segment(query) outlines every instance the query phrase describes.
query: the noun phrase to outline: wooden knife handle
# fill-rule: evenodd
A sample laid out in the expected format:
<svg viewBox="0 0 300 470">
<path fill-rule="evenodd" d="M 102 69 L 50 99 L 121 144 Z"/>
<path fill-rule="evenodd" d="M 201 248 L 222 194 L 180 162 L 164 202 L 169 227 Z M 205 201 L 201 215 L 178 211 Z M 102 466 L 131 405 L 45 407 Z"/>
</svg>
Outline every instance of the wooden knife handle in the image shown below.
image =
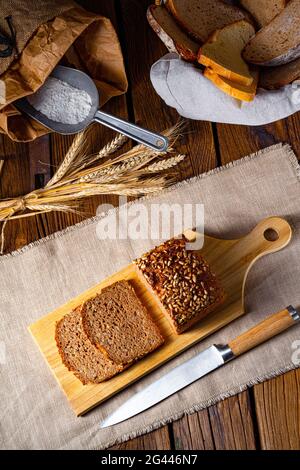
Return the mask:
<svg viewBox="0 0 300 470">
<path fill-rule="evenodd" d="M 232 340 L 228 345 L 231 349 L 234 355 L 238 356 L 263 343 L 297 323 L 300 319 L 299 314 L 295 308 L 290 306 L 285 309 L 269 317 L 249 330 Z"/>
</svg>

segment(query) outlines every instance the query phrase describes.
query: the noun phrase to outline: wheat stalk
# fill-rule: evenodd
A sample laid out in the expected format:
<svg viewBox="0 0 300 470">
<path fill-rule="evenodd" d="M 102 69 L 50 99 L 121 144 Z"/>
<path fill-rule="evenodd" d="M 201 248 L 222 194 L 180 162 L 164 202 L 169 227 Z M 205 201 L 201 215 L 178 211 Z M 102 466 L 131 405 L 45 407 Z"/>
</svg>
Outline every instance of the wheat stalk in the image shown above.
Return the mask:
<svg viewBox="0 0 300 470">
<path fill-rule="evenodd" d="M 174 182 L 172 174 L 167 171 L 182 161 L 186 157 L 180 154 L 174 155 L 174 146 L 181 132 L 182 126 L 178 124 L 162 133 L 170 138 L 170 145 L 166 152 L 157 152 L 142 145 L 138 145 L 117 157 L 102 161 L 107 157 L 118 151 L 127 140 L 124 136 L 118 135 L 98 152 L 90 155 L 86 154 L 87 140 L 87 132 L 78 134 L 75 138 L 57 172 L 45 187 L 20 197 L 12 198 L 0 201 L 0 219 L 3 223 L 0 244 L 0 249 L 3 253 L 5 239 L 4 232 L 7 221 L 54 211 L 79 213 L 77 209 L 81 199 L 92 196 L 107 194 L 138 196 L 160 191 Z"/>
<path fill-rule="evenodd" d="M 173 167 L 177 165 L 181 162 L 186 158 L 186 155 L 182 154 L 177 154 L 177 155 L 168 159 L 156 162 L 144 168 L 145 173 L 146 172 L 153 173 L 158 173 L 164 171 Z"/>
<path fill-rule="evenodd" d="M 52 186 L 54 184 L 61 180 L 67 173 L 72 163 L 76 158 L 78 155 L 79 150 L 81 146 L 85 139 L 85 134 L 86 133 L 82 132 L 78 134 L 77 134 L 74 139 L 63 161 L 59 167 L 57 171 L 47 184 L 46 187 Z"/>
<path fill-rule="evenodd" d="M 98 153 L 89 155 L 90 156 L 84 156 L 79 164 L 74 167 L 72 174 L 87 167 L 91 165 L 96 161 L 106 158 L 111 155 L 117 151 L 128 141 L 127 137 L 119 133 L 115 138 L 101 149 Z"/>
<path fill-rule="evenodd" d="M 3 168 L 4 164 L 4 160 L 0 160 L 0 175 L 1 175 Z"/>
<path fill-rule="evenodd" d="M 106 157 L 114 153 L 118 150 L 128 141 L 128 137 L 124 135 L 120 134 L 118 134 L 115 138 L 96 154 L 95 159 L 101 159 Z"/>
</svg>

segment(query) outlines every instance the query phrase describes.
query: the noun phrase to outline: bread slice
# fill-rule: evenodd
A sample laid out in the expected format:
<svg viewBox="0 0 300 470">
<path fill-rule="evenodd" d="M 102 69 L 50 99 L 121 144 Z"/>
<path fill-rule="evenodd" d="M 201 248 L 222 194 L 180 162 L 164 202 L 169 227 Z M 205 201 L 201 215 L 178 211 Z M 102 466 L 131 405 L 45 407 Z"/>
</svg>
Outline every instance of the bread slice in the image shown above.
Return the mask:
<svg viewBox="0 0 300 470">
<path fill-rule="evenodd" d="M 285 9 L 271 21 L 271 23 L 264 27 L 249 41 L 244 50 L 243 55 L 248 62 L 259 65 L 268 66 L 276 66 L 288 63 L 300 57 L 300 0 L 290 0 Z"/>
<path fill-rule="evenodd" d="M 198 253 L 186 249 L 186 241 L 183 237 L 182 239 L 172 239 L 166 242 L 147 253 L 135 261 L 139 273 L 142 279 L 147 282 L 149 291 L 155 294 L 163 311 L 177 334 L 182 333 L 198 322 L 222 304 L 225 297 L 224 291 L 220 283 L 211 270 L 207 262 Z"/>
<path fill-rule="evenodd" d="M 166 0 L 166 6 L 177 21 L 182 27 L 198 41 L 202 43 L 206 42 L 207 40 L 215 30 L 220 29 L 229 24 L 245 18 L 245 13 L 240 9 L 234 6 L 225 3 L 219 0 Z"/>
<path fill-rule="evenodd" d="M 288 0 L 240 0 L 240 4 L 253 16 L 257 23 L 260 28 L 270 23 L 273 19 L 276 16 L 284 9 L 288 2 Z"/>
<path fill-rule="evenodd" d="M 271 90 L 280 88 L 291 83 L 300 78 L 300 57 L 294 61 L 280 66 L 274 67 L 267 67 L 261 68 L 260 80 L 259 81 L 259 86 L 265 89 Z"/>
<path fill-rule="evenodd" d="M 237 99 L 248 102 L 253 101 L 256 95 L 258 79 L 258 73 L 253 74 L 254 78 L 253 83 L 249 86 L 247 86 L 235 83 L 226 78 L 222 77 L 217 74 L 211 69 L 207 67 L 204 72 L 204 76 L 214 83 L 217 87 L 227 94 Z"/>
<path fill-rule="evenodd" d="M 164 6 L 151 5 L 147 11 L 147 17 L 150 25 L 165 45 L 169 51 L 177 53 L 185 60 L 191 62 L 197 62 L 197 56 L 200 45 L 186 34 L 176 22 L 172 16 Z"/>
<path fill-rule="evenodd" d="M 232 81 L 246 86 L 250 86 L 254 80 L 248 65 L 244 60 L 242 56 L 242 51 L 249 40 L 255 33 L 254 27 L 248 21 L 241 20 L 216 31 L 206 43 L 200 48 L 198 58 L 199 63 L 211 68 L 215 73 Z"/>
<path fill-rule="evenodd" d="M 83 330 L 80 309 L 79 308 L 64 316 L 56 325 L 55 337 L 58 349 L 64 364 L 70 371 L 74 372 L 75 376 L 84 384 L 93 383 L 100 383 L 112 377 L 124 369 L 123 367 L 113 362 L 90 342 Z"/>
<path fill-rule="evenodd" d="M 120 281 L 105 288 L 96 296 L 83 304 L 81 310 L 83 328 L 90 341 L 114 362 L 121 365 L 126 365 L 141 358 L 154 350 L 163 344 L 164 340 L 157 327 L 135 293 L 133 287 L 126 281 Z"/>
</svg>

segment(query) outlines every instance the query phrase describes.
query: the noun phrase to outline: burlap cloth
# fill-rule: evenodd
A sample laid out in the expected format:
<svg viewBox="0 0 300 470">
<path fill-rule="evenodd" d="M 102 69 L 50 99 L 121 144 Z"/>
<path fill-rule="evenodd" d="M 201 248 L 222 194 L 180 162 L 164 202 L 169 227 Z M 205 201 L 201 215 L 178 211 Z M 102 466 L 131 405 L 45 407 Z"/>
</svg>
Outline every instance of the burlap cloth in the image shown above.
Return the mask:
<svg viewBox="0 0 300 470">
<path fill-rule="evenodd" d="M 261 259 L 251 270 L 246 286 L 246 315 L 209 337 L 198 345 L 81 418 L 77 419 L 27 330 L 28 325 L 128 263 L 133 258 L 152 246 L 152 241 L 99 241 L 96 236 L 96 218 L 54 235 L 0 259 L 0 343 L 2 347 L 2 363 L 0 367 L 0 447 L 4 449 L 99 449 L 150 431 L 183 415 L 206 407 L 243 390 L 248 386 L 275 376 L 296 367 L 292 362 L 293 342 L 300 339 L 300 325 L 295 327 L 190 386 L 156 406 L 126 422 L 111 428 L 100 430 L 99 423 L 135 392 L 202 349 L 215 342 L 226 342 L 272 313 L 290 304 L 300 306 L 300 275 L 300 198 L 299 169 L 295 156 L 288 146 L 279 145 L 253 156 L 241 160 L 229 166 L 193 179 L 153 198 L 148 198 L 144 201 L 147 205 L 152 202 L 205 203 L 205 232 L 220 237 L 239 237 L 250 231 L 259 220 L 272 215 L 285 216 L 294 228 L 293 241 L 284 250 Z M 6 347 L 6 362 L 3 352 Z"/>
</svg>

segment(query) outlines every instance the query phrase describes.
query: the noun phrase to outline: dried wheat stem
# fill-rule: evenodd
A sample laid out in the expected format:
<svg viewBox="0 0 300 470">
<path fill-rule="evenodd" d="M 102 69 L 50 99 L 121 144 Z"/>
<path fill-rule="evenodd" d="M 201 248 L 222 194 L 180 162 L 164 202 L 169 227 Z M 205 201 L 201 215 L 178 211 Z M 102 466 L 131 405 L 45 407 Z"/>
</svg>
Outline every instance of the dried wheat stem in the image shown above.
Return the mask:
<svg viewBox="0 0 300 470">
<path fill-rule="evenodd" d="M 114 153 L 118 150 L 128 141 L 127 137 L 119 133 L 114 139 L 101 149 L 98 153 L 90 155 L 83 157 L 80 164 L 75 167 L 71 174 L 72 176 L 76 172 L 82 170 L 96 161 L 103 159 Z"/>
<path fill-rule="evenodd" d="M 177 165 L 187 157 L 183 154 L 179 154 L 175 156 L 168 159 L 156 162 L 142 169 L 146 172 L 153 173 L 157 173 L 173 167 Z"/>
<path fill-rule="evenodd" d="M 0 160 L 0 175 L 1 175 L 3 168 L 4 164 L 4 160 Z"/>
<path fill-rule="evenodd" d="M 96 156 L 97 159 L 101 159 L 106 157 L 110 155 L 121 148 L 128 140 L 128 137 L 124 135 L 120 134 L 118 134 L 115 138 L 102 149 L 100 150 Z"/>
<path fill-rule="evenodd" d="M 4 251 L 5 241 L 5 230 L 8 220 L 5 220 L 2 226 L 1 235 L 1 242 L 0 255 L 3 255 Z"/>
<path fill-rule="evenodd" d="M 79 150 L 81 146 L 85 139 L 85 134 L 86 133 L 82 132 L 78 134 L 77 134 L 74 139 L 63 161 L 59 167 L 57 171 L 47 184 L 46 187 L 52 186 L 54 184 L 59 181 L 67 174 L 68 170 L 78 155 Z"/>
</svg>

